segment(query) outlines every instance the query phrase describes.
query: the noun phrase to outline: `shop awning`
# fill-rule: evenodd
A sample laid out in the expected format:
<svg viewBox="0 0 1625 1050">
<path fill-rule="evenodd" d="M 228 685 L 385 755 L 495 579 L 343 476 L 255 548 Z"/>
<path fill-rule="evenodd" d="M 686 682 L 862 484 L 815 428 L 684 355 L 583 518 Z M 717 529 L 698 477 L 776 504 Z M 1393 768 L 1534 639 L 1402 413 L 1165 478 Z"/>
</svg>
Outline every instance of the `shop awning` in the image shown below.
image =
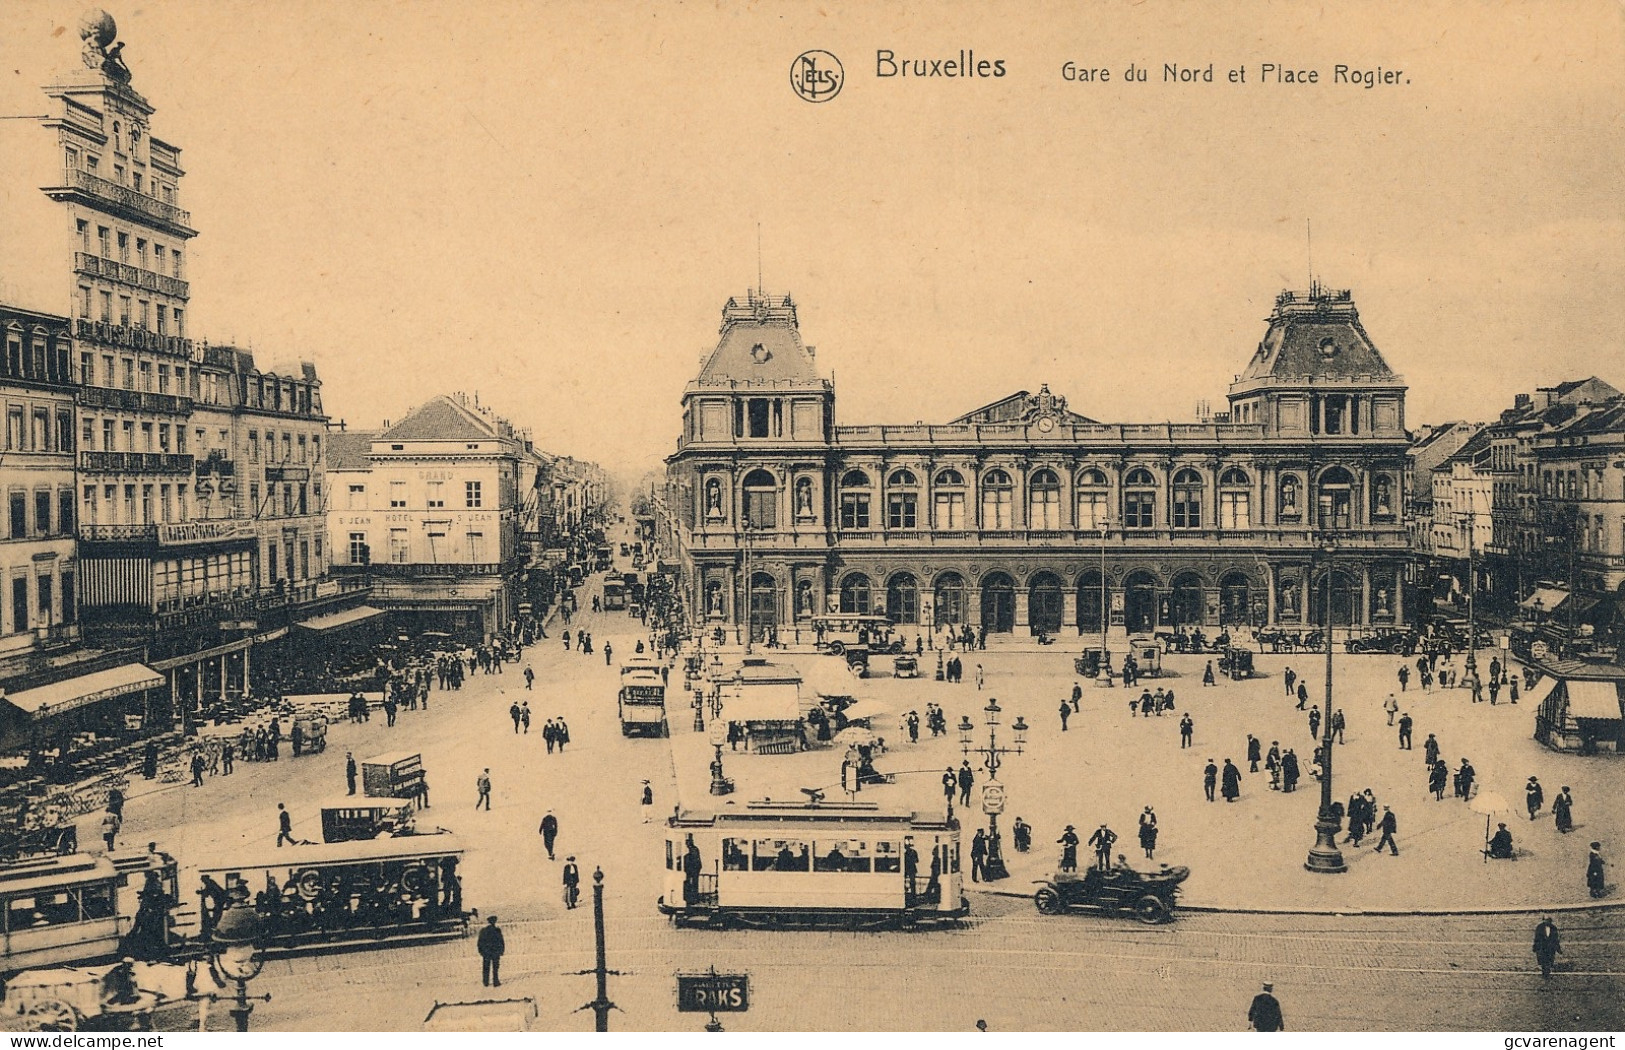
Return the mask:
<svg viewBox="0 0 1625 1050">
<path fill-rule="evenodd" d="M 41 719 L 106 699 L 163 685 L 166 679 L 156 671 L 142 663 L 133 663 L 6 695 L 7 702 L 37 719 Z"/>
<path fill-rule="evenodd" d="M 1567 685 L 1570 718 L 1582 719 L 1621 720 L 1622 714 L 1617 685 L 1611 681 L 1584 681 L 1568 680 Z"/>
<path fill-rule="evenodd" d="M 1556 687 L 1559 680 L 1548 675 L 1540 678 L 1524 698 L 1524 703 L 1532 706 L 1539 705 L 1547 699 Z"/>
<path fill-rule="evenodd" d="M 722 717 L 730 721 L 747 722 L 793 722 L 802 716 L 798 689 L 792 683 L 735 687 L 735 692 L 723 692 Z"/>
<path fill-rule="evenodd" d="M 1538 587 L 1532 595 L 1519 603 L 1521 608 L 1534 609 L 1538 601 L 1540 609 L 1547 612 L 1553 611 L 1567 599 L 1569 593 L 1566 589 Z"/>
<path fill-rule="evenodd" d="M 363 605 L 350 609 L 319 616 L 300 622 L 299 627 L 313 631 L 328 631 L 344 627 L 383 615 L 383 610 L 369 606 Z"/>
</svg>

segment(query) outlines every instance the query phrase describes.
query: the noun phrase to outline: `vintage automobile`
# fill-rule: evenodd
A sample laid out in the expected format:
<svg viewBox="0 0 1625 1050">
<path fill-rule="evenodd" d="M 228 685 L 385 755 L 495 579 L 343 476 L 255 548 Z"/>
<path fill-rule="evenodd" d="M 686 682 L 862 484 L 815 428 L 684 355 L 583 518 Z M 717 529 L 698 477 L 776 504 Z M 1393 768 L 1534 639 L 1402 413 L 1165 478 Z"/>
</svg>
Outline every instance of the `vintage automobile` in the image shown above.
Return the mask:
<svg viewBox="0 0 1625 1050">
<path fill-rule="evenodd" d="M 897 655 L 893 661 L 893 675 L 897 678 L 918 678 L 920 673 L 918 659 L 912 655 Z"/>
<path fill-rule="evenodd" d="M 1236 681 L 1251 678 L 1254 674 L 1254 655 L 1252 651 L 1245 648 L 1232 646 L 1224 650 L 1218 662 L 1219 673 Z"/>
<path fill-rule="evenodd" d="M 870 653 L 868 647 L 847 647 L 842 653 L 848 670 L 854 677 L 863 678 L 868 677 L 869 670 Z"/>
<path fill-rule="evenodd" d="M 1109 650 L 1096 646 L 1084 648 L 1080 656 L 1076 657 L 1073 662 L 1075 673 L 1085 677 L 1096 678 L 1104 670 L 1109 678 L 1111 674 Z"/>
<path fill-rule="evenodd" d="M 1114 868 L 1103 871 L 1093 867 L 1081 873 L 1058 872 L 1051 879 L 1041 881 L 1033 902 L 1041 914 L 1052 915 L 1074 910 L 1110 915 L 1130 913 L 1149 925 L 1171 920 L 1179 885 L 1189 876 L 1189 867 L 1164 865 L 1160 870 L 1148 873 L 1126 868 Z"/>
</svg>

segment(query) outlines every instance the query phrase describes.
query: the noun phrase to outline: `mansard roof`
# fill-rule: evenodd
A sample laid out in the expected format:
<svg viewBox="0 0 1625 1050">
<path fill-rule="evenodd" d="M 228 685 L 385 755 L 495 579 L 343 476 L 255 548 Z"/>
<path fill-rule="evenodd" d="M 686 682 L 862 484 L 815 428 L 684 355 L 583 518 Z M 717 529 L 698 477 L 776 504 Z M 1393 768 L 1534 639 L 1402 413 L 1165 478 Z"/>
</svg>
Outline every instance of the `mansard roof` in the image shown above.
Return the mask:
<svg viewBox="0 0 1625 1050">
<path fill-rule="evenodd" d="M 1284 291 L 1277 297 L 1265 334 L 1239 382 L 1258 379 L 1359 379 L 1398 383 L 1399 377 L 1391 370 L 1363 327 L 1349 290 L 1327 290 L 1314 282 L 1307 293 Z"/>
<path fill-rule="evenodd" d="M 1049 416 L 1064 424 L 1090 425 L 1098 422 L 1068 409 L 1065 397 L 1052 394 L 1045 383 L 1037 395 L 1021 390 L 949 421 L 951 425 L 998 424 L 1009 423 L 1029 423 L 1042 416 Z"/>
<path fill-rule="evenodd" d="M 803 344 L 799 331 L 794 303 L 789 296 L 775 297 L 751 292 L 742 300 L 732 297 L 724 307 L 720 341 L 704 363 L 697 379 L 698 384 L 779 383 L 794 382 L 820 383 L 812 350 Z"/>
</svg>

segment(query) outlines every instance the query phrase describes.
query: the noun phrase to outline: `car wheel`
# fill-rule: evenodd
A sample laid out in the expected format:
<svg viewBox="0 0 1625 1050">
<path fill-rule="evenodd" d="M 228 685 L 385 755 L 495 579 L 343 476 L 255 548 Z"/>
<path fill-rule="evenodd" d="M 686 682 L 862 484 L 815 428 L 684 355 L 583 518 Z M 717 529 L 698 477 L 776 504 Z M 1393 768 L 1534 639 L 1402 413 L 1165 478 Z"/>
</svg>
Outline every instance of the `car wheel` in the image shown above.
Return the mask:
<svg viewBox="0 0 1625 1050">
<path fill-rule="evenodd" d="M 838 640 L 830 642 L 829 651 L 834 655 L 839 656 L 843 655 L 845 648 L 844 644 Z"/>
<path fill-rule="evenodd" d="M 1169 914 L 1169 908 L 1161 898 L 1148 894 L 1139 898 L 1134 904 L 1134 913 L 1139 920 L 1148 924 L 1157 924 L 1167 921 Z"/>
<path fill-rule="evenodd" d="M 1041 914 L 1051 915 L 1060 914 L 1064 909 L 1057 892 L 1053 888 L 1045 887 L 1036 892 L 1034 896 L 1034 902 L 1037 909 Z"/>
</svg>

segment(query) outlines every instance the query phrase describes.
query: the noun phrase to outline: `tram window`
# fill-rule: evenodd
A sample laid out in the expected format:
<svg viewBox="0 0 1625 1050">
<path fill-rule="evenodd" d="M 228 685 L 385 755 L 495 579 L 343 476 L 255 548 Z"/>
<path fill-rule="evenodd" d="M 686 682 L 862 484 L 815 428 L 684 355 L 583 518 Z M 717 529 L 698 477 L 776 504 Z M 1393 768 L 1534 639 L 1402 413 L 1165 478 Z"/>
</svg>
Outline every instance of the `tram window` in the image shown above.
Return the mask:
<svg viewBox="0 0 1625 1050">
<path fill-rule="evenodd" d="M 949 871 L 956 873 L 960 871 L 960 849 L 959 844 L 957 841 L 952 844 L 949 860 Z"/>
<path fill-rule="evenodd" d="M 874 843 L 875 856 L 874 861 L 874 872 L 879 873 L 896 873 L 901 871 L 901 851 L 897 842 L 883 842 Z"/>
<path fill-rule="evenodd" d="M 750 859 L 746 844 L 749 840 L 743 840 L 730 838 L 723 841 L 723 871 L 750 871 Z"/>
<path fill-rule="evenodd" d="M 82 893 L 83 918 L 87 920 L 111 918 L 115 913 L 113 886 L 104 884 L 85 887 Z"/>
<path fill-rule="evenodd" d="M 763 839 L 755 841 L 753 871 L 805 872 L 810 870 L 809 844 L 796 840 Z"/>
<path fill-rule="evenodd" d="M 666 870 L 674 870 L 674 845 L 670 840 L 666 840 Z"/>
<path fill-rule="evenodd" d="M 871 868 L 868 845 L 860 840 L 839 840 L 816 842 L 814 849 L 814 872 L 869 872 Z"/>
</svg>

